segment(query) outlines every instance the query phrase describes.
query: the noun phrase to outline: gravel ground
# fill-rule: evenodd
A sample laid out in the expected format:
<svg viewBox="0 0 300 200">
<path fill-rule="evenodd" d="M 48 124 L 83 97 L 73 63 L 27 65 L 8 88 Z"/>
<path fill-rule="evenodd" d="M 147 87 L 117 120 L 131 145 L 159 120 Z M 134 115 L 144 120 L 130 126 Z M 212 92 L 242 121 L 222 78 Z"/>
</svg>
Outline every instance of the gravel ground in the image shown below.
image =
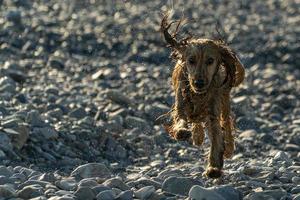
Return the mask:
<svg viewBox="0 0 300 200">
<path fill-rule="evenodd" d="M 259 200 L 300 200 L 300 32 L 300 0 L 234 1 L 207 0 L 199 1 L 154 1 L 138 0 L 133 1 L 75 0 L 0 0 L 0 7 L 0 144 L 0 199 L 19 199 L 84 200 L 95 199 L 106 200 L 157 199 L 234 200 L 244 199 Z M 174 96 L 170 88 L 170 76 L 173 65 L 169 57 L 169 52 L 158 30 L 162 12 L 173 7 L 176 11 L 174 17 L 180 17 L 182 13 L 193 22 L 188 26 L 189 30 L 199 36 L 212 37 L 218 18 L 227 34 L 228 43 L 237 51 L 246 68 L 247 78 L 242 86 L 234 90 L 233 105 L 239 130 L 236 135 L 237 148 L 234 158 L 225 161 L 224 176 L 218 180 L 207 179 L 203 175 L 208 147 L 208 140 L 200 149 L 183 142 L 177 142 L 170 138 L 161 126 L 155 123 L 156 118 L 170 109 Z"/>
</svg>

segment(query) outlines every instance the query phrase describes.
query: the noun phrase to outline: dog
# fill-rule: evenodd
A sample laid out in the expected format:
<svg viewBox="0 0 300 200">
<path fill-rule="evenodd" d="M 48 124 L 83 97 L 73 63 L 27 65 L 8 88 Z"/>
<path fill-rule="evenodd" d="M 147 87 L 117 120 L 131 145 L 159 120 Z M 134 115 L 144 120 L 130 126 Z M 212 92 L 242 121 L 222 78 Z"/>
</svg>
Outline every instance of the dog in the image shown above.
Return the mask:
<svg viewBox="0 0 300 200">
<path fill-rule="evenodd" d="M 169 22 L 167 13 L 162 19 L 161 24 L 161 31 L 165 39 L 172 51 L 171 56 L 175 59 L 176 63 L 175 67 L 172 73 L 172 85 L 175 95 L 175 102 L 171 109 L 172 123 L 165 126 L 169 134 L 177 140 L 191 140 L 194 145 L 200 146 L 204 140 L 204 130 L 206 127 L 210 143 L 210 149 L 208 159 L 208 165 L 205 172 L 206 176 L 213 178 L 219 178 L 222 174 L 224 158 L 229 158 L 233 155 L 235 147 L 233 132 L 235 127 L 230 105 L 230 93 L 232 88 L 238 86 L 243 82 L 245 75 L 245 70 L 243 65 L 232 49 L 221 39 L 216 40 L 212 39 L 195 38 L 191 35 L 183 39 L 179 40 L 176 38 L 181 21 L 178 22 L 175 32 L 172 36 L 169 32 L 171 26 L 175 21 Z"/>
</svg>

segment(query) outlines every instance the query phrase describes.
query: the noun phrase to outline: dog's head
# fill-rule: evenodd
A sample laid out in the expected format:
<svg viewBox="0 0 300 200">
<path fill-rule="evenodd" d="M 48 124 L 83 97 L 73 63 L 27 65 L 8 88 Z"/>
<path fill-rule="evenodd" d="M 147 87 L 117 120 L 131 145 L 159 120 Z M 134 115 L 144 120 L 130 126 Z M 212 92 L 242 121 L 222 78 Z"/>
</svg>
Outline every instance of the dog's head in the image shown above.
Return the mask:
<svg viewBox="0 0 300 200">
<path fill-rule="evenodd" d="M 173 36 L 169 34 L 168 30 L 172 23 L 167 23 L 167 19 L 168 18 L 164 17 L 161 24 L 161 29 L 166 41 L 172 49 L 174 55 L 175 54 L 177 59 L 180 59 L 185 71 L 190 85 L 192 90 L 196 93 L 206 93 L 218 71 L 222 65 L 225 69 L 227 74 L 223 84 L 227 83 L 231 87 L 238 85 L 240 81 L 238 76 L 236 75 L 236 71 L 243 67 L 243 66 L 233 51 L 223 42 L 219 40 L 203 39 L 186 39 L 179 41 L 175 38 L 176 32 Z"/>
</svg>

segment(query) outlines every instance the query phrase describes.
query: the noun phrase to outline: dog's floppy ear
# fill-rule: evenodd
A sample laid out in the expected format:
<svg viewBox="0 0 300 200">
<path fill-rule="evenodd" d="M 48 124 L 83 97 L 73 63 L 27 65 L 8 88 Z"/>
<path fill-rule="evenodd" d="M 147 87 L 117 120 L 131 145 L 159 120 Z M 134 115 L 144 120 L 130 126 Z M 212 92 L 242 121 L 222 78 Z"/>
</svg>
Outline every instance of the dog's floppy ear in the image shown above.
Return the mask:
<svg viewBox="0 0 300 200">
<path fill-rule="evenodd" d="M 169 13 L 166 13 L 163 17 L 163 18 L 161 22 L 160 31 L 161 31 L 163 35 L 165 40 L 171 48 L 174 54 L 180 53 L 178 54 L 183 54 L 183 53 L 185 49 L 185 44 L 190 38 L 190 36 L 186 38 L 179 40 L 176 39 L 176 37 L 180 28 L 181 25 L 184 21 L 184 19 L 176 20 L 178 21 L 173 21 L 169 22 L 168 20 L 169 16 Z M 172 34 L 169 33 L 169 30 L 172 25 L 177 22 L 177 24 L 175 32 Z M 175 57 L 177 56 L 175 55 L 174 55 Z"/>
<path fill-rule="evenodd" d="M 227 73 L 226 82 L 228 82 L 230 87 L 235 87 L 237 86 L 244 80 L 245 72 L 243 65 L 234 52 L 227 46 L 223 44 L 219 45 L 221 57 L 221 62 L 223 62 L 225 68 Z"/>
</svg>

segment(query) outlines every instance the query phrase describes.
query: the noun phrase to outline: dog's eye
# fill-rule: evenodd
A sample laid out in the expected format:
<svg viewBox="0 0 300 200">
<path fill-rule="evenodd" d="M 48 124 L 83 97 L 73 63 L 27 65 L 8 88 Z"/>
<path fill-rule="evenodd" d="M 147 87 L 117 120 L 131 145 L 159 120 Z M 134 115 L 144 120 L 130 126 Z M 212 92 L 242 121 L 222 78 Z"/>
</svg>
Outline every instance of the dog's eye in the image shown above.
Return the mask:
<svg viewBox="0 0 300 200">
<path fill-rule="evenodd" d="M 189 64 L 191 65 L 195 65 L 196 63 L 196 58 L 194 57 L 190 57 L 188 60 Z"/>
<path fill-rule="evenodd" d="M 206 61 L 206 65 L 210 65 L 213 64 L 214 60 L 214 59 L 210 57 L 210 59 L 209 57 Z"/>
</svg>

